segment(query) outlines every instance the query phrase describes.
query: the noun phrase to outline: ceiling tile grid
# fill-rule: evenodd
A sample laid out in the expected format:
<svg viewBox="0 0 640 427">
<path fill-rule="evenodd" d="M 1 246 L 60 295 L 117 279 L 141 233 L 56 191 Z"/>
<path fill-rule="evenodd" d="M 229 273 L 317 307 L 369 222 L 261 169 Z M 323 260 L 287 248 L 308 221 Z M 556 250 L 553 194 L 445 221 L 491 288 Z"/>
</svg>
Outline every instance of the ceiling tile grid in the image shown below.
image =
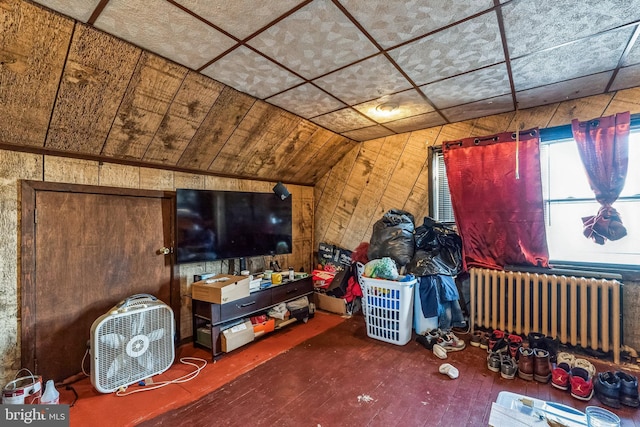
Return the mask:
<svg viewBox="0 0 640 427">
<path fill-rule="evenodd" d="M 413 0 L 282 0 L 271 2 L 208 0 L 34 0 L 34 1 L 199 72 L 230 87 L 277 106 L 346 137 L 361 140 L 523 108 L 533 107 L 640 85 L 640 0 Z"/>
</svg>

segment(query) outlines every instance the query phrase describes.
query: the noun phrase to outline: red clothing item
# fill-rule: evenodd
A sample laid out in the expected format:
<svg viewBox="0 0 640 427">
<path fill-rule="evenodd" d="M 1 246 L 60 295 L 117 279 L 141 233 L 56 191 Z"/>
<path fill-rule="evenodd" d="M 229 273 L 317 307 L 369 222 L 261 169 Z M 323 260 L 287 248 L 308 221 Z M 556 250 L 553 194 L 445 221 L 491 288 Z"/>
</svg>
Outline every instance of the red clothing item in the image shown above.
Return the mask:
<svg viewBox="0 0 640 427">
<path fill-rule="evenodd" d="M 361 288 L 357 280 L 353 276 L 348 279 L 348 286 L 344 298 L 347 303 L 351 302 L 357 297 L 362 297 L 363 295 Z"/>
</svg>

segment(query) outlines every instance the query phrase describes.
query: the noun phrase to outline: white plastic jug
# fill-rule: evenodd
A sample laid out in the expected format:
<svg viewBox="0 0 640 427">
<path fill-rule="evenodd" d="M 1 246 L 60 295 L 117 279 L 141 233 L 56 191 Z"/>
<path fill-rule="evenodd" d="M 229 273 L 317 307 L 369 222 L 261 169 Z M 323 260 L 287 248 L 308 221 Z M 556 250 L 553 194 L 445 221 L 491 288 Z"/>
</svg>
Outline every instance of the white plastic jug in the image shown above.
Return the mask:
<svg viewBox="0 0 640 427">
<path fill-rule="evenodd" d="M 59 393 L 56 388 L 53 380 L 48 380 L 45 386 L 45 390 L 41 398 L 41 404 L 59 404 Z"/>
</svg>

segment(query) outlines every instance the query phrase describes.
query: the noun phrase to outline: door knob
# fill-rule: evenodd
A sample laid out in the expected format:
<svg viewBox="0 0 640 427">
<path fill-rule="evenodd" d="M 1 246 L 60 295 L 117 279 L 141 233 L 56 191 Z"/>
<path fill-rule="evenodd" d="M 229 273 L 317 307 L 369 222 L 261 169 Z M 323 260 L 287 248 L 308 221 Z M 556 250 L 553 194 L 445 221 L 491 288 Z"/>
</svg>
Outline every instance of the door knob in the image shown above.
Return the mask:
<svg viewBox="0 0 640 427">
<path fill-rule="evenodd" d="M 171 253 L 171 249 L 167 247 L 163 247 L 157 251 L 159 255 L 167 255 Z"/>
</svg>

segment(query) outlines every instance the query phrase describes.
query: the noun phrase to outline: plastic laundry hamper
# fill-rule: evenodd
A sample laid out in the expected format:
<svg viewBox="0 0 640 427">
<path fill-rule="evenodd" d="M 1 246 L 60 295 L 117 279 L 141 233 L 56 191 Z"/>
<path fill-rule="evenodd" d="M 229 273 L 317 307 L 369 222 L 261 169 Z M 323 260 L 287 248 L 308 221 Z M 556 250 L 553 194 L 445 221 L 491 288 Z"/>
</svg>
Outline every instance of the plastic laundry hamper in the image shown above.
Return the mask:
<svg viewBox="0 0 640 427">
<path fill-rule="evenodd" d="M 405 345 L 410 341 L 412 334 L 414 287 L 416 283 L 415 279 L 403 282 L 369 278 L 362 276 L 363 307 L 366 307 L 365 316 L 367 335 L 372 338 L 398 345 Z"/>
</svg>

